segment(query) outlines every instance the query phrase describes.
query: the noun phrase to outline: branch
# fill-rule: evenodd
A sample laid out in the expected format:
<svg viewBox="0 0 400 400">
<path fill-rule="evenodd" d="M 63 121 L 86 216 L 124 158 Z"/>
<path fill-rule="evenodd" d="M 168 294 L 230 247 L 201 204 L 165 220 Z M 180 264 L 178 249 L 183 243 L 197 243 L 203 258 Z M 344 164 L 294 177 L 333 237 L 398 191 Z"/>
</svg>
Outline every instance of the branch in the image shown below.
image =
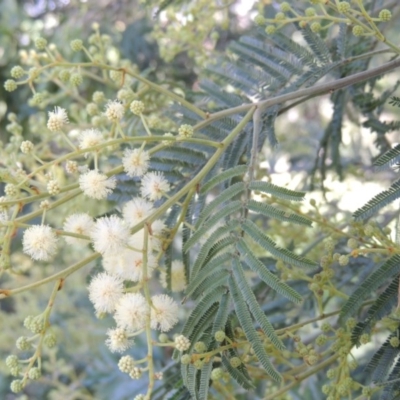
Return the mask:
<svg viewBox="0 0 400 400">
<path fill-rule="evenodd" d="M 210 124 L 216 120 L 218 120 L 230 115 L 244 112 L 250 109 L 251 107 L 256 106 L 262 111 L 264 109 L 272 106 L 278 104 L 308 96 L 316 96 L 332 92 L 372 78 L 388 72 L 399 67 L 400 65 L 400 58 L 399 58 L 382 65 L 368 70 L 351 75 L 347 77 L 324 83 L 307 88 L 302 89 L 286 94 L 280 95 L 258 102 L 245 104 L 211 114 L 208 119 L 197 124 L 194 129 L 198 130 Z"/>
</svg>

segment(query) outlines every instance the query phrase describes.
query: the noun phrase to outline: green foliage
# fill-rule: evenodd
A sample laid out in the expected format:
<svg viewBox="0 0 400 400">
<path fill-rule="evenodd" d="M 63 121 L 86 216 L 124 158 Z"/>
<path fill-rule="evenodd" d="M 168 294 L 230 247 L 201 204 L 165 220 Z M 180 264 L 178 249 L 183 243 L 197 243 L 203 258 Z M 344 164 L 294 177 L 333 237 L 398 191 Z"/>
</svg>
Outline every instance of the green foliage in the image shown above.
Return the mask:
<svg viewBox="0 0 400 400">
<path fill-rule="evenodd" d="M 381 192 L 370 200 L 362 207 L 355 211 L 353 215 L 356 220 L 362 220 L 367 218 L 378 211 L 382 208 L 388 205 L 400 197 L 400 179 L 391 185 L 390 188 Z"/>
<path fill-rule="evenodd" d="M 343 306 L 340 316 L 344 320 L 353 315 L 362 303 L 364 299 L 374 292 L 389 279 L 400 272 L 400 255 L 395 255 L 391 257 L 371 274 L 354 292 Z"/>
<path fill-rule="evenodd" d="M 146 11 L 154 16 L 153 36 L 159 41 L 162 59 L 171 60 L 185 49 L 184 60 L 197 60 L 198 85 L 177 77 L 155 55 L 153 60 L 120 59 L 110 39 L 96 24 L 88 41 L 73 37 L 74 54 L 70 59 L 48 41 L 36 38 L 39 49 L 10 74 L 17 83 L 5 84 L 6 91 L 23 85 L 44 101 L 40 111 L 32 108 L 26 130 L 16 116 L 10 114 L 7 129 L 12 138 L 0 149 L 4 170 L 0 171 L 4 189 L 1 212 L 2 246 L 0 270 L 7 280 L 18 276 L 20 288 L 0 290 L 0 296 L 11 298 L 28 289 L 53 281 L 48 303 L 28 317 L 25 327 L 33 332 L 32 364 L 41 365 L 43 337 L 52 325 L 63 327 L 64 317 L 50 321 L 50 314 L 63 285 L 90 262 L 102 259 L 91 272 L 96 278 L 101 267 L 108 272 L 128 262 L 127 274 L 139 267 L 141 278 L 123 278 L 114 271 L 113 289 L 95 293 L 90 282 L 89 295 L 99 317 L 111 313 L 104 321 L 125 331 L 106 341 L 111 350 L 126 335 L 140 344 L 122 346 L 133 359 L 121 357 L 119 369 L 133 379 L 144 370 L 149 381 L 146 399 L 219 399 L 229 394 L 239 400 L 305 396 L 322 391 L 311 382 L 330 382 L 328 398 L 358 397 L 367 377 L 351 373 L 350 358 L 352 347 L 366 342 L 398 304 L 399 246 L 391 238 L 386 226 L 351 222 L 347 209 L 337 208 L 338 199 L 305 202 L 312 188 L 323 189 L 329 179 L 362 179 L 353 162 L 356 158 L 344 145 L 350 134 L 344 128 L 351 123 L 371 129 L 381 154 L 373 164 L 379 168 L 398 164 L 400 147 L 391 148 L 387 134 L 400 127 L 398 120 L 381 121 L 386 104 L 400 107 L 400 99 L 393 95 L 400 82 L 387 87 L 378 78 L 400 65 L 398 60 L 380 63 L 381 50 L 374 50 L 379 41 L 397 57 L 400 51 L 382 32 L 380 23 L 391 19 L 387 11 L 382 19 L 375 2 L 351 3 L 347 12 L 338 11 L 338 2 L 322 2 L 311 18 L 307 3 L 282 5 L 283 17 L 269 18 L 275 11 L 267 5 L 257 20 L 260 29 L 248 31 L 205 63 L 206 47 L 189 28 L 199 24 L 198 36 L 210 42 L 210 49 L 217 43 L 214 11 L 226 22 L 228 5 L 208 13 L 203 0 L 185 2 L 167 0 Z M 20 234 L 39 222 L 53 228 L 55 236 L 91 241 L 91 248 L 63 250 L 51 264 L 57 265 L 57 272 L 33 265 Z M 400 388 L 398 350 L 391 342 L 396 330 L 373 356 L 366 371 L 382 386 L 382 399 L 397 395 Z M 99 230 L 70 232 L 64 224 L 71 211 L 87 212 L 99 222 L 113 216 L 121 225 L 101 244 L 107 248 L 124 229 L 129 231 L 111 262 L 96 241 Z M 355 221 L 364 221 L 400 197 L 400 179 L 353 213 Z M 87 168 L 109 183 L 105 195 L 91 198 L 81 181 Z M 46 115 L 55 117 L 63 108 L 48 112 L 48 106 L 67 107 L 72 132 L 62 125 L 44 135 Z M 313 98 L 328 94 L 333 113 L 314 128 L 313 109 L 320 110 Z M 148 308 L 135 307 L 123 326 L 122 296 L 139 295 Z M 82 130 L 97 127 L 103 140 L 83 146 Z M 287 160 L 289 184 L 276 183 L 276 166 L 280 160 Z M 147 198 L 151 209 L 134 213 L 126 205 L 135 197 Z M 126 165 L 127 154 L 133 150 L 150 160 L 138 174 L 139 158 L 131 160 L 132 173 Z M 9 372 L 16 377 L 21 372 L 25 387 L 30 371 L 20 370 L 8 359 Z M 309 117 L 306 124 L 291 122 L 293 109 Z M 119 300 L 102 308 L 103 300 L 121 291 Z M 162 179 L 146 195 L 146 179 Z M 69 74 L 84 80 L 77 86 L 63 78 Z M 129 112 L 132 101 L 144 104 L 140 112 Z M 186 314 L 176 329 L 183 337 L 166 334 Z M 113 104 L 122 114 L 118 118 L 106 111 Z M 189 124 L 193 135 L 182 136 L 182 125 Z M 91 96 L 94 90 L 103 92 L 104 98 L 97 101 Z M 215 379 L 214 369 L 221 368 L 222 378 Z M 142 32 L 151 32 L 150 23 L 146 20 Z M 49 184 L 58 183 L 60 190 L 51 192 Z M 25 74 L 26 63 L 38 67 Z M 326 336 L 312 343 L 317 331 Z M 155 47 L 142 50 L 150 58 Z M 303 382 L 304 392 L 295 387 L 295 382 Z M 165 376 L 163 382 L 156 382 L 162 369 Z M 158 343 L 153 331 L 163 331 Z M 167 363 L 172 348 L 174 363 Z M 34 260 L 43 263 L 47 254 Z M 135 318 L 142 324 L 130 327 Z M 30 138 L 33 145 L 20 145 Z M 172 23 L 163 27 L 163 18 Z M 264 20 L 271 28 L 265 31 Z"/>
</svg>

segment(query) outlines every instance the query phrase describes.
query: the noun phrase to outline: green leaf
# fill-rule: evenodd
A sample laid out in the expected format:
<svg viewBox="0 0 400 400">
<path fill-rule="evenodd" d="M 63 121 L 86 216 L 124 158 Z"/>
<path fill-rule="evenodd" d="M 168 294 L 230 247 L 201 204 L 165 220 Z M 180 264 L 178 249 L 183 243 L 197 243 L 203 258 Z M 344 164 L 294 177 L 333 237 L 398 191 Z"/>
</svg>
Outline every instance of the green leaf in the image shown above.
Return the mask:
<svg viewBox="0 0 400 400">
<path fill-rule="evenodd" d="M 345 320 L 357 312 L 364 299 L 374 293 L 378 287 L 385 283 L 391 277 L 400 272 L 400 255 L 396 254 L 390 258 L 365 280 L 352 294 L 342 308 L 340 319 Z"/>
<path fill-rule="evenodd" d="M 393 183 L 388 190 L 385 190 L 375 196 L 363 206 L 354 212 L 353 217 L 357 220 L 362 220 L 367 218 L 382 208 L 386 206 L 394 201 L 400 197 L 400 179 Z"/>
<path fill-rule="evenodd" d="M 264 193 L 268 193 L 274 196 L 285 200 L 294 201 L 300 201 L 304 200 L 305 192 L 301 192 L 290 190 L 286 188 L 283 188 L 268 182 L 258 181 L 254 181 L 249 183 L 249 189 L 252 190 L 259 191 Z"/>
<path fill-rule="evenodd" d="M 216 302 L 211 305 L 211 306 L 203 315 L 200 319 L 197 325 L 194 326 L 189 338 L 191 342 L 191 345 L 188 351 L 192 352 L 195 343 L 200 340 L 204 340 L 205 336 L 205 332 L 208 331 L 212 324 L 215 319 L 219 306 L 220 305 Z M 226 288 L 223 289 L 226 290 Z"/>
<path fill-rule="evenodd" d="M 374 381 L 382 382 L 387 376 L 392 367 L 393 362 L 400 353 L 400 347 L 394 348 L 390 343 L 390 339 L 396 335 L 391 334 L 375 354 L 365 368 L 366 372 L 372 373 Z"/>
<path fill-rule="evenodd" d="M 230 261 L 232 257 L 230 253 L 223 253 L 223 254 L 215 257 L 209 260 L 200 271 L 195 278 L 192 279 L 188 285 L 185 292 L 185 298 L 190 297 L 194 291 L 198 288 L 207 277 L 214 272 L 220 270 L 226 262 Z"/>
<path fill-rule="evenodd" d="M 191 397 L 192 400 L 199 400 L 197 394 L 196 385 L 197 381 L 196 377 L 197 373 L 197 370 L 192 364 L 186 365 L 181 364 L 181 372 L 183 379 L 183 381 L 186 387 L 190 393 Z"/>
<path fill-rule="evenodd" d="M 229 298 L 229 294 L 225 293 L 221 298 L 217 315 L 213 323 L 212 332 L 213 336 L 217 331 L 223 330 L 221 331 L 225 331 L 225 326 L 227 322 L 229 313 L 229 305 L 230 303 Z"/>
<path fill-rule="evenodd" d="M 359 339 L 362 334 L 366 332 L 370 332 L 375 325 L 376 321 L 382 318 L 391 312 L 392 308 L 396 305 L 397 301 L 398 285 L 399 285 L 398 281 L 399 277 L 397 275 L 392 281 L 388 287 L 381 293 L 368 310 L 367 314 L 362 321 L 358 323 L 352 331 L 352 342 L 359 344 Z"/>
<path fill-rule="evenodd" d="M 324 64 L 328 64 L 331 62 L 331 58 L 329 49 L 324 40 L 317 34 L 313 32 L 308 25 L 303 29 L 301 29 L 303 36 L 310 47 L 319 60 Z"/>
<path fill-rule="evenodd" d="M 202 269 L 211 259 L 212 259 L 218 255 L 231 252 L 235 250 L 233 245 L 237 242 L 237 238 L 235 237 L 229 236 L 227 237 L 223 237 L 223 238 L 216 241 L 209 251 L 209 252 L 204 261 Z"/>
<path fill-rule="evenodd" d="M 216 244 L 217 240 L 221 238 L 222 236 L 229 235 L 229 233 L 235 229 L 240 225 L 239 221 L 231 221 L 225 225 L 227 226 L 220 227 L 216 229 L 202 246 L 194 264 L 191 275 L 191 280 L 195 277 L 203 266 L 204 262 L 207 261 L 207 256 L 212 248 Z"/>
<path fill-rule="evenodd" d="M 232 185 L 227 189 L 220 194 L 204 208 L 200 215 L 196 225 L 197 226 L 201 225 L 206 218 L 220 205 L 232 199 L 232 198 L 245 190 L 245 185 L 243 182 L 239 182 Z"/>
<path fill-rule="evenodd" d="M 256 258 L 243 240 L 242 240 L 237 243 L 237 247 L 241 255 L 244 259 L 246 264 L 250 267 L 251 270 L 258 274 L 261 280 L 278 293 L 284 296 L 293 302 L 298 303 L 302 301 L 302 298 L 300 294 L 285 283 L 279 280 L 279 278 L 272 273 L 268 269 L 260 260 Z"/>
<path fill-rule="evenodd" d="M 400 109 L 400 97 L 394 96 L 393 95 L 390 99 L 389 104 L 393 106 L 399 107 Z"/>
<path fill-rule="evenodd" d="M 209 389 L 209 385 L 211 374 L 213 367 L 213 358 L 208 362 L 204 363 L 203 367 L 201 369 L 200 374 L 200 378 L 199 389 L 198 394 L 199 400 L 206 400 L 208 399 Z"/>
<path fill-rule="evenodd" d="M 247 338 L 252 345 L 255 354 L 267 373 L 271 376 L 271 378 L 277 382 L 281 382 L 281 377 L 277 370 L 275 369 L 270 361 L 256 330 L 253 325 L 248 308 L 233 278 L 231 276 L 228 283 L 233 300 L 236 313 L 241 326 L 244 331 Z"/>
<path fill-rule="evenodd" d="M 236 381 L 239 385 L 248 390 L 253 390 L 254 387 L 245 364 L 241 364 L 238 368 L 233 368 L 230 364 L 229 359 L 233 357 L 241 357 L 236 348 L 230 348 L 225 352 L 223 353 L 221 358 L 223 365 L 232 378 Z M 234 333 L 233 324 L 233 320 L 235 317 L 235 325 L 237 324 L 236 317 L 233 312 L 229 315 L 229 319 L 226 324 L 225 329 L 226 337 L 232 341 L 236 340 Z"/>
<path fill-rule="evenodd" d="M 310 260 L 297 255 L 289 250 L 279 247 L 272 239 L 267 236 L 250 220 L 246 220 L 242 225 L 243 230 L 257 243 L 274 256 L 290 264 L 295 265 L 299 267 L 303 267 L 307 268 L 316 266 L 316 263 Z"/>
<path fill-rule="evenodd" d="M 241 372 L 239 368 L 233 368 L 230 364 L 229 360 L 224 354 L 222 357 L 222 362 L 224 366 L 224 367 L 231 377 L 241 386 L 245 389 L 248 390 L 254 390 L 254 386 L 250 380 Z"/>
<path fill-rule="evenodd" d="M 199 219 L 196 225 L 196 230 L 191 237 L 185 244 L 184 251 L 188 251 L 194 244 L 198 243 L 202 236 L 206 234 L 211 228 L 215 227 L 218 221 L 226 217 L 239 211 L 243 206 L 241 201 L 237 200 L 237 201 L 230 202 L 223 207 L 223 208 L 219 210 L 209 218 L 209 220 L 205 222 L 201 227 L 200 225 L 205 221 Z"/>
<path fill-rule="evenodd" d="M 239 165 L 239 166 L 229 169 L 219 173 L 217 172 L 215 176 L 214 176 L 206 183 L 201 187 L 200 191 L 201 195 L 206 193 L 216 186 L 223 182 L 236 176 L 242 175 L 246 173 L 248 166 L 246 165 Z"/>
<path fill-rule="evenodd" d="M 265 204 L 254 200 L 249 200 L 247 205 L 248 209 L 264 216 L 282 221 L 295 223 L 299 225 L 312 226 L 312 221 L 302 216 L 295 214 L 284 212 L 286 211 L 279 210 L 269 204 Z"/>
<path fill-rule="evenodd" d="M 214 311 L 216 312 L 213 307 L 214 303 L 218 303 L 225 292 L 226 294 L 226 288 L 218 287 L 213 292 L 209 293 L 203 297 L 199 303 L 195 306 L 185 324 L 182 330 L 182 335 L 183 335 L 191 339 L 194 332 L 198 332 L 199 330 L 204 332 L 206 327 L 210 325 L 214 316 Z M 174 350 L 173 357 L 175 360 L 179 356 L 179 352 L 175 351 Z"/>
<path fill-rule="evenodd" d="M 260 326 L 264 332 L 269 338 L 274 346 L 278 349 L 284 349 L 285 347 L 281 340 L 277 336 L 273 327 L 265 315 L 257 301 L 257 300 L 248 284 L 240 263 L 236 256 L 233 260 L 233 270 L 235 281 L 253 316 Z"/>
<path fill-rule="evenodd" d="M 386 152 L 380 156 L 374 161 L 373 165 L 377 167 L 389 167 L 399 162 L 400 156 L 400 143 L 393 148 Z"/>
<path fill-rule="evenodd" d="M 197 287 L 192 296 L 193 299 L 195 300 L 202 296 L 206 295 L 217 287 L 226 285 L 227 279 L 229 275 L 229 272 L 225 270 L 217 270 L 209 276 Z"/>
</svg>

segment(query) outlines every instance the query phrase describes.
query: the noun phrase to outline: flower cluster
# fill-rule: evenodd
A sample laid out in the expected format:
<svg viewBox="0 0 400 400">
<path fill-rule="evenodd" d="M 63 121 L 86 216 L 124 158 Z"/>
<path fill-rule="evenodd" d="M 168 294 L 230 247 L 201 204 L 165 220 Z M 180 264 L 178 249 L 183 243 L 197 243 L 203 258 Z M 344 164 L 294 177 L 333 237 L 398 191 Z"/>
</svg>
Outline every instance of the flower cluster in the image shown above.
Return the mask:
<svg viewBox="0 0 400 400">
<path fill-rule="evenodd" d="M 105 334 L 105 343 L 112 353 L 125 353 L 134 345 L 136 336 L 145 332 L 148 339 L 154 329 L 164 336 L 163 346 L 189 348 L 190 341 L 182 339 L 177 345 L 166 336 L 177 324 L 180 310 L 178 304 L 171 296 L 156 289 L 178 292 L 186 288 L 185 267 L 181 261 L 173 260 L 169 273 L 162 263 L 164 251 L 171 242 L 163 213 L 167 212 L 166 205 L 161 213 L 162 199 L 169 199 L 170 183 L 150 158 L 159 146 L 154 146 L 154 140 L 144 140 L 139 136 L 131 138 L 125 113 L 129 110 L 143 126 L 148 136 L 153 136 L 151 129 L 157 128 L 149 116 L 154 106 L 147 108 L 130 86 L 125 84 L 131 77 L 125 68 L 110 69 L 109 76 L 113 82 L 121 86 L 114 100 L 106 97 L 106 91 L 94 91 L 89 102 L 69 103 L 67 109 L 57 106 L 45 114 L 31 134 L 41 134 L 44 127 L 48 133 L 43 143 L 22 139 L 23 128 L 14 114 L 9 114 L 7 130 L 14 136 L 11 142 L 21 160 L 13 159 L 13 170 L 4 188 L 6 202 L 17 202 L 26 195 L 38 198 L 37 206 L 28 217 L 14 225 L 21 203 L 14 212 L 11 206 L 6 205 L 0 209 L 0 221 L 10 237 L 3 241 L 4 248 L 11 243 L 11 235 L 18 229 L 23 229 L 22 248 L 25 255 L 38 262 L 50 262 L 59 256 L 58 260 L 71 260 L 71 250 L 79 251 L 79 260 L 67 271 L 76 270 L 97 258 L 101 270 L 91 274 L 87 288 L 89 299 L 98 318 L 108 315 L 113 325 Z M 22 362 L 15 356 L 8 359 L 8 365 L 16 379 L 11 383 L 11 390 L 16 393 L 24 389 L 28 379 L 37 379 L 41 376 L 40 361 L 42 344 L 50 348 L 56 345 L 56 336 L 50 329 L 49 317 L 52 305 L 65 277 L 57 281 L 46 311 L 26 318 L 24 325 L 34 336 L 17 338 L 17 350 L 34 352 L 29 368 L 23 372 Z M 26 55 L 26 60 L 11 70 L 11 78 L 5 82 L 5 89 L 11 91 L 28 82 L 33 92 L 28 105 L 42 109 L 48 106 L 51 99 L 49 94 L 36 85 L 43 77 L 48 66 L 45 60 L 54 59 L 56 64 L 61 55 L 55 45 L 40 37 L 35 40 L 36 52 Z M 50 74 L 56 84 L 69 85 L 65 93 L 73 93 L 82 100 L 79 86 L 90 77 L 84 72 L 85 66 L 69 67 L 67 63 Z M 146 370 L 151 374 L 151 379 L 162 379 L 163 374 L 154 370 L 151 360 L 137 362 L 129 355 L 123 355 L 119 362 L 119 368 L 133 379 L 139 379 Z M 81 39 L 71 40 L 70 45 L 73 52 L 81 52 L 93 61 L 98 61 L 106 48 L 106 36 L 97 33 L 90 38 L 90 46 L 85 46 Z M 195 130 L 189 125 L 181 125 L 177 135 L 166 134 L 167 141 L 157 138 L 161 148 L 176 141 L 190 139 Z M 127 181 L 136 188 L 135 195 L 115 206 L 110 200 L 115 200 L 117 184 Z M 30 226 L 25 222 L 38 217 L 42 219 Z M 158 278 L 160 282 L 155 285 L 149 282 Z M 154 344 L 148 341 L 149 351 Z M 96 56 L 96 47 L 101 49 Z M 25 64 L 33 67 L 25 69 Z M 148 366 L 138 365 L 147 362 Z"/>
</svg>

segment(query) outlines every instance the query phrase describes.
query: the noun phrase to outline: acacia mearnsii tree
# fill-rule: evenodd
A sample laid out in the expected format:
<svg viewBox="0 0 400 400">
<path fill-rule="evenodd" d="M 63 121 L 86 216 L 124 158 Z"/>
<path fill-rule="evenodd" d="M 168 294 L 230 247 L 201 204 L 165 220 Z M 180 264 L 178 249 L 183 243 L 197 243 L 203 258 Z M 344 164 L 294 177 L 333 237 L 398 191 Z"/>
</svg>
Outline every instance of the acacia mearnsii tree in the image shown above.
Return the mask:
<svg viewBox="0 0 400 400">
<path fill-rule="evenodd" d="M 246 2 L 166 1 L 65 4 L 22 5 L 15 1 L 3 2 L 13 19 L 3 16 L 4 33 L 0 43 L 6 57 L 2 65 L 3 87 L 0 96 L 3 119 L 0 174 L 3 191 L 1 202 L 0 314 L 2 330 L 0 391 L 2 398 L 37 399 L 153 399 L 157 400 L 256 399 L 400 399 L 400 242 L 398 225 L 400 188 L 396 167 L 400 161 L 400 145 L 396 145 L 400 99 L 398 92 L 400 7 L 396 0 L 256 2 L 245 16 L 239 12 Z"/>
</svg>

